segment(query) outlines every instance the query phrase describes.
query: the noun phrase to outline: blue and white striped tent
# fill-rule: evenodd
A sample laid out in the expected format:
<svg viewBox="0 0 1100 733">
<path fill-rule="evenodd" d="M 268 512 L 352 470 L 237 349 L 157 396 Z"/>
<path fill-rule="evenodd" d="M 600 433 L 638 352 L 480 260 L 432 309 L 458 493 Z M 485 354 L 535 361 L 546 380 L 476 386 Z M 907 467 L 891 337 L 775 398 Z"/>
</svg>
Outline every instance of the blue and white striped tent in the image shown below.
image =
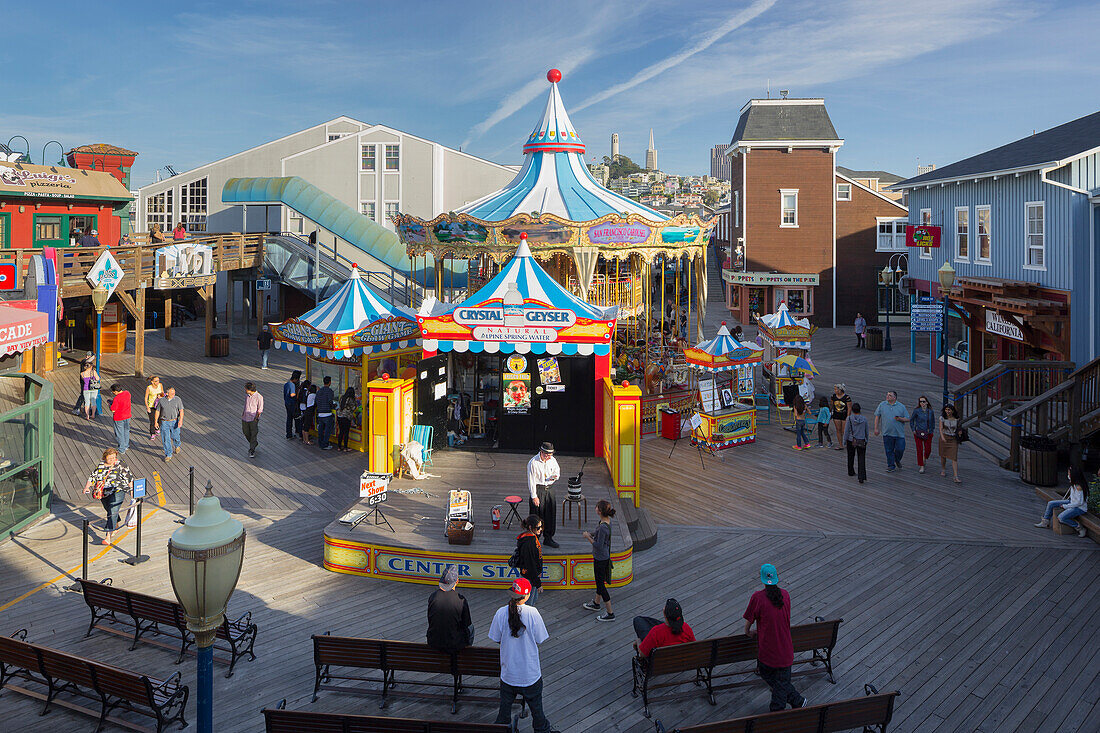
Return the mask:
<svg viewBox="0 0 1100 733">
<path fill-rule="evenodd" d="M 420 342 L 414 314 L 406 308 L 389 304 L 372 291 L 360 278 L 357 267 L 353 266 L 351 275 L 335 293 L 312 310 L 299 317 L 273 326 L 274 347 L 315 357 L 338 359 L 415 347 Z"/>
<path fill-rule="evenodd" d="M 685 349 L 686 360 L 693 365 L 700 366 L 714 372 L 729 371 L 746 364 L 757 363 L 762 360 L 763 349 L 756 345 L 742 342 L 729 333 L 726 323 L 723 321 L 715 338 L 704 341 L 691 348 Z"/>
<path fill-rule="evenodd" d="M 425 352 L 444 351 L 502 353 L 524 353 L 562 355 L 608 355 L 618 307 L 600 307 L 582 300 L 565 289 L 540 267 L 533 256 L 524 236 L 512 259 L 481 289 L 457 305 L 440 303 L 433 298 L 426 299 L 417 315 Z M 518 318 L 524 323 L 539 322 L 538 318 L 529 318 L 527 314 L 539 311 L 573 313 L 574 323 L 560 327 L 542 326 L 515 328 L 511 333 L 532 330 L 555 336 L 551 339 L 482 340 L 478 338 L 479 328 L 463 326 L 455 317 L 456 313 L 472 310 L 482 312 L 507 311 L 506 305 L 524 313 Z M 506 336 L 511 331 L 507 325 L 497 329 Z"/>
<path fill-rule="evenodd" d="M 570 120 L 556 85 L 562 76 L 556 69 L 547 74 L 551 87 L 544 113 L 523 147 L 525 159 L 522 168 L 507 186 L 461 208 L 456 211 L 484 221 L 503 221 L 517 214 L 536 212 L 554 214 L 570 221 L 585 222 L 607 215 L 637 214 L 650 221 L 666 221 L 668 217 L 605 188 L 592 177 L 584 161 L 585 147 Z"/>
<path fill-rule="evenodd" d="M 785 301 L 781 301 L 775 313 L 758 317 L 761 327 L 761 337 L 776 347 L 810 349 L 811 345 L 809 338 L 816 329 L 811 328 L 808 318 L 796 319 L 790 313 Z M 775 332 L 783 328 L 805 329 L 805 338 L 786 338 L 778 337 Z"/>
</svg>

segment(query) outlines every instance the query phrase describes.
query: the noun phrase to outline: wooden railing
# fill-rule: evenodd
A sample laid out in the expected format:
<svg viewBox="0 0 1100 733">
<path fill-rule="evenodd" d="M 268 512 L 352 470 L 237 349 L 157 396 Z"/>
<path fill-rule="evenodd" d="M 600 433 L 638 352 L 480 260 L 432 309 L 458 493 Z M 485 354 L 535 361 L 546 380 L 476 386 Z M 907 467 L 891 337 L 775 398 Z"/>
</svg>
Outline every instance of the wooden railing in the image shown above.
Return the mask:
<svg viewBox="0 0 1100 733">
<path fill-rule="evenodd" d="M 1046 392 L 1063 383 L 1075 366 L 1073 362 L 1033 361 L 1002 361 L 956 387 L 953 391 L 953 402 L 962 420 L 962 427 L 978 425 Z"/>
<path fill-rule="evenodd" d="M 207 245 L 213 247 L 213 266 L 216 271 L 246 269 L 262 264 L 264 234 L 225 233 L 192 237 L 185 242 Z M 85 277 L 104 248 L 73 247 L 58 249 L 58 278 L 64 298 L 91 294 L 91 287 Z M 125 273 L 119 287 L 125 290 L 134 289 L 141 283 L 151 284 L 156 274 L 155 249 L 174 243 L 170 242 L 156 244 L 146 243 L 109 248 Z M 32 248 L 0 248 L 0 264 L 14 264 L 16 273 L 15 289 L 22 289 L 28 266 L 33 255 L 42 253 L 42 249 Z"/>
<path fill-rule="evenodd" d="M 1100 429 L 1100 357 L 1068 374 L 1064 381 L 1041 394 L 1007 412 L 1003 419 L 1011 427 L 1010 468 L 1017 471 L 1020 461 L 1020 439 L 1024 436 L 1039 435 L 1054 441 L 1067 439 L 1071 446 L 1079 446 L 1082 440 Z"/>
</svg>

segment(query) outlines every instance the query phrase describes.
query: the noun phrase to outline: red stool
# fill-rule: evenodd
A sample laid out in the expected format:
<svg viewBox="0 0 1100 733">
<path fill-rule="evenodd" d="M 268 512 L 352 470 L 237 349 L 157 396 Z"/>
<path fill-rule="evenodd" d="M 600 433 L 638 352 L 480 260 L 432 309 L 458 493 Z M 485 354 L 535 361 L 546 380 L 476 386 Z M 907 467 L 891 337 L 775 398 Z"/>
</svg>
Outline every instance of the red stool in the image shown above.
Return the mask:
<svg viewBox="0 0 1100 733">
<path fill-rule="evenodd" d="M 505 497 L 505 501 L 509 504 L 509 512 L 505 520 L 505 527 L 510 527 L 510 523 L 513 517 L 522 525 L 522 519 L 518 513 L 517 508 L 523 500 L 523 497 L 513 495 Z"/>
</svg>

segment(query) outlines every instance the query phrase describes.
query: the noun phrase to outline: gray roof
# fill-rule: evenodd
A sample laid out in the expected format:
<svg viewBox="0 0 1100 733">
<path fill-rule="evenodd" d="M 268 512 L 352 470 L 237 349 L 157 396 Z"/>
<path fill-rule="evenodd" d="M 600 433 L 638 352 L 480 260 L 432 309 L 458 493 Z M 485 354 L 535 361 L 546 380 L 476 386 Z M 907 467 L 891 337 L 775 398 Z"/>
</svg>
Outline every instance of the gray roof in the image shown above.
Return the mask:
<svg viewBox="0 0 1100 733">
<path fill-rule="evenodd" d="M 741 142 L 769 141 L 840 140 L 824 105 L 824 101 L 800 99 L 772 100 L 751 100 L 743 109 L 731 140 L 731 147 Z"/>
<path fill-rule="evenodd" d="M 877 179 L 882 183 L 890 184 L 903 180 L 903 176 L 880 170 L 854 170 L 838 165 L 836 168 L 837 172 L 849 178 L 860 179 Z"/>
<path fill-rule="evenodd" d="M 1063 160 L 1100 146 L 1100 112 L 1091 114 L 937 169 L 901 182 L 897 187 L 909 187 L 935 181 L 957 179 L 1000 171 L 1035 168 L 1043 164 Z"/>
</svg>

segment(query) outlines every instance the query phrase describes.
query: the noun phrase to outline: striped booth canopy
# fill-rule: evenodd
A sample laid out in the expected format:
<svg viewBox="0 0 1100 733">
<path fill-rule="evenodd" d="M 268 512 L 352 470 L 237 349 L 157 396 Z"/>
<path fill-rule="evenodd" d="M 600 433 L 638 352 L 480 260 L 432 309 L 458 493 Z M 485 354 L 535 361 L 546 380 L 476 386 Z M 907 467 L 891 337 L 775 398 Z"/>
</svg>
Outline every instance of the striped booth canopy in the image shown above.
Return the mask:
<svg viewBox="0 0 1100 733">
<path fill-rule="evenodd" d="M 441 303 L 433 298 L 427 298 L 416 316 L 426 355 L 439 351 L 572 355 L 609 355 L 617 314 L 617 306 L 600 307 L 581 300 L 560 285 L 537 264 L 523 234 L 514 257 L 481 289 L 457 305 Z"/>
<path fill-rule="evenodd" d="M 309 312 L 281 323 L 271 325 L 275 348 L 302 353 L 315 357 L 338 359 L 414 347 L 420 342 L 415 317 L 410 310 L 389 304 L 372 291 L 360 278 L 357 267 L 353 267 L 351 276 L 335 293 Z"/>
<path fill-rule="evenodd" d="M 753 344 L 745 344 L 730 334 L 725 322 L 722 323 L 715 338 L 700 343 L 684 350 L 687 362 L 713 372 L 719 372 L 732 370 L 739 366 L 760 363 L 763 357 L 763 349 Z"/>
<path fill-rule="evenodd" d="M 811 326 L 807 318 L 797 319 L 790 314 L 785 301 L 781 301 L 776 313 L 756 317 L 762 338 L 773 346 L 780 348 L 797 348 L 809 350 L 811 346 L 811 337 L 817 330 L 816 326 Z"/>
</svg>

